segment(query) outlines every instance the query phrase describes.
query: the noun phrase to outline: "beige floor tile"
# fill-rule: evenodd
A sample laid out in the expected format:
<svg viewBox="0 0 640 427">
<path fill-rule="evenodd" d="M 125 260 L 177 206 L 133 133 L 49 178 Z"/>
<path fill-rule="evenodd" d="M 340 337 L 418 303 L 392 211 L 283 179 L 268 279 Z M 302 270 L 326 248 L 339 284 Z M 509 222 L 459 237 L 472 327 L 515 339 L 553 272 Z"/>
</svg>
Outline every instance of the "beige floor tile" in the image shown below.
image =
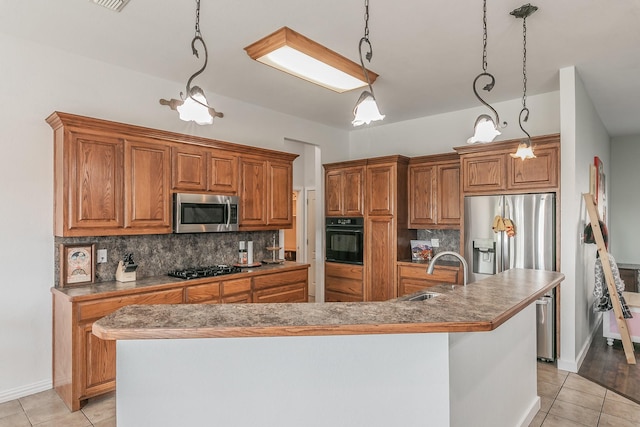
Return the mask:
<svg viewBox="0 0 640 427">
<path fill-rule="evenodd" d="M 49 419 L 41 423 L 33 423 L 33 427 L 90 427 L 93 425 L 91 423 L 81 411 L 77 411 L 72 413 L 67 411 L 67 413 Z"/>
<path fill-rule="evenodd" d="M 31 427 L 31 424 L 28 419 L 24 412 L 20 411 L 20 412 L 9 415 L 5 417 L 0 418 L 0 427 Z"/>
<path fill-rule="evenodd" d="M 543 423 L 541 427 L 583 427 L 586 425 L 552 414 L 548 414 Z"/>
<path fill-rule="evenodd" d="M 600 421 L 599 422 L 598 427 L 637 427 L 638 425 L 637 423 L 630 421 L 614 416 L 608 414 L 602 413 L 600 417 Z"/>
<path fill-rule="evenodd" d="M 620 395 L 608 389 L 606 394 L 605 399 L 616 401 L 634 406 L 636 406 L 640 407 L 640 405 L 639 404 Z"/>
<path fill-rule="evenodd" d="M 572 403 L 555 400 L 549 412 L 550 416 L 552 414 L 581 424 L 587 426 L 591 426 L 596 427 L 600 415 L 600 411 L 592 410 Z"/>
<path fill-rule="evenodd" d="M 38 425 L 54 419 L 58 419 L 70 413 L 68 409 L 54 390 L 50 390 L 21 398 L 19 399 L 30 422 L 34 425 Z M 85 414 L 80 413 L 83 418 Z"/>
<path fill-rule="evenodd" d="M 570 373 L 567 378 L 563 386 L 569 388 L 591 394 L 604 397 L 606 393 L 606 389 L 605 388 L 586 379 L 574 373 Z"/>
<path fill-rule="evenodd" d="M 567 377 L 567 375 L 546 371 L 542 371 L 538 370 L 537 377 L 539 381 L 547 382 L 552 384 L 559 385 L 563 385 Z"/>
<path fill-rule="evenodd" d="M 540 411 L 544 412 L 548 412 L 550 409 L 554 401 L 554 399 L 543 396 L 540 396 L 541 402 L 541 404 Z"/>
<path fill-rule="evenodd" d="M 116 418 L 115 416 L 108 419 L 100 421 L 100 422 L 94 424 L 94 427 L 116 427 Z"/>
<path fill-rule="evenodd" d="M 580 391 L 565 387 L 563 387 L 556 398 L 556 402 L 558 400 L 571 403 L 600 412 L 604 402 L 604 396 L 598 396 Z"/>
<path fill-rule="evenodd" d="M 551 399 L 555 399 L 561 388 L 560 385 L 553 384 L 541 381 L 538 381 L 537 386 L 538 395 L 542 397 L 546 397 Z"/>
<path fill-rule="evenodd" d="M 636 425 L 640 425 L 640 408 L 636 405 L 631 405 L 608 399 L 605 399 L 602 412 L 606 414 L 615 416 L 626 420 L 631 421 L 636 423 Z"/>
<path fill-rule="evenodd" d="M 544 420 L 547 415 L 547 413 L 546 412 L 538 411 L 538 412 L 535 416 L 531 422 L 528 427 L 541 427 Z"/>
<path fill-rule="evenodd" d="M 22 407 L 17 399 L 11 401 L 0 404 L 0 419 L 23 412 Z"/>
<path fill-rule="evenodd" d="M 91 422 L 91 423 L 95 424 L 110 418 L 115 417 L 115 392 L 112 392 L 105 395 L 89 399 L 88 403 L 82 408 L 82 411 Z"/>
</svg>

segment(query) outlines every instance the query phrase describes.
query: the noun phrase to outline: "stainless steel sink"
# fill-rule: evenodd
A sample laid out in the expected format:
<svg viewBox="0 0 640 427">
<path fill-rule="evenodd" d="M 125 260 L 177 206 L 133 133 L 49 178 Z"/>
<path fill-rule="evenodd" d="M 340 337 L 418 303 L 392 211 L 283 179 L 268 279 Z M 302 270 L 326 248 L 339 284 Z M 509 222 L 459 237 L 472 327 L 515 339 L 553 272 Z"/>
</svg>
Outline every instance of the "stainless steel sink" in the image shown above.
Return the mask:
<svg viewBox="0 0 640 427">
<path fill-rule="evenodd" d="M 398 298 L 398 301 L 423 301 L 429 299 L 430 299 L 439 295 L 438 293 L 426 291 L 421 291 L 416 293 L 408 295 Z"/>
</svg>

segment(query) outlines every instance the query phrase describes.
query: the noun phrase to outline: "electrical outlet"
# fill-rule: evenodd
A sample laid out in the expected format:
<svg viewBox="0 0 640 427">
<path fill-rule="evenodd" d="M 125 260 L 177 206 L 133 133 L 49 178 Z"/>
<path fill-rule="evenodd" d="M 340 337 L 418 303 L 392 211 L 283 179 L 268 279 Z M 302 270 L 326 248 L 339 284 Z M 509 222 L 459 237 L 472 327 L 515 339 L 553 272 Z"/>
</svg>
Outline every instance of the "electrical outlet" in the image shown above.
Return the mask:
<svg viewBox="0 0 640 427">
<path fill-rule="evenodd" d="M 97 252 L 97 263 L 106 263 L 107 261 L 107 249 L 98 249 Z"/>
<path fill-rule="evenodd" d="M 431 241 L 431 245 L 434 249 L 435 248 L 439 247 L 439 239 L 436 239 L 432 238 Z"/>
</svg>

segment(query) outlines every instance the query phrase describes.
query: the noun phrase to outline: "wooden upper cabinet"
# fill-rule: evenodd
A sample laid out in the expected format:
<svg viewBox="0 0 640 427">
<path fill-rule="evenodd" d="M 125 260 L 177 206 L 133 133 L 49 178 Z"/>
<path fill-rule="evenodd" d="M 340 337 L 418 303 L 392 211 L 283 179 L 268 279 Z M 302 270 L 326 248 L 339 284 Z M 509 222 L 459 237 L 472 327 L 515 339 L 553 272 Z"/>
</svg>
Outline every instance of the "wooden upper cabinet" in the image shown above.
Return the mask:
<svg viewBox="0 0 640 427">
<path fill-rule="evenodd" d="M 160 233 L 171 233 L 171 198 L 169 189 L 170 177 L 170 150 L 168 146 L 155 141 L 147 141 L 128 139 L 125 142 L 125 204 L 126 208 L 125 227 L 145 229 L 149 231 L 155 230 Z"/>
<path fill-rule="evenodd" d="M 240 158 L 240 178 L 241 182 L 240 195 L 240 209 L 239 226 L 255 226 L 266 225 L 266 221 L 267 169 L 267 161 L 248 158 Z"/>
<path fill-rule="evenodd" d="M 364 216 L 364 193 L 365 169 L 364 162 L 358 162 L 360 165 L 354 165 L 352 161 L 347 163 L 329 164 L 325 165 L 325 210 L 326 216 L 335 216 L 358 217 Z"/>
<path fill-rule="evenodd" d="M 123 184 L 124 140 L 106 136 L 69 132 L 67 137 L 57 143 L 55 151 L 55 190 L 56 236 L 80 236 L 93 233 L 100 234 L 105 230 L 124 226 Z M 69 199 L 67 204 L 67 194 L 69 194 Z"/>
<path fill-rule="evenodd" d="M 396 208 L 395 204 L 397 191 L 397 163 L 386 164 L 372 165 L 367 166 L 366 179 L 366 192 L 365 197 L 367 201 L 367 211 L 368 215 L 395 215 Z"/>
<path fill-rule="evenodd" d="M 238 156 L 221 150 L 212 150 L 207 153 L 208 165 L 208 176 L 209 176 L 207 189 L 213 193 L 234 195 L 238 194 Z"/>
<path fill-rule="evenodd" d="M 457 154 L 445 154 L 419 157 L 411 159 L 408 170 L 408 180 L 409 228 L 415 229 L 426 228 L 457 228 L 460 224 L 460 164 Z"/>
<path fill-rule="evenodd" d="M 182 191 L 206 191 L 207 187 L 207 153 L 205 149 L 198 147 L 172 147 L 171 151 L 172 189 Z"/>
<path fill-rule="evenodd" d="M 267 213 L 267 225 L 277 225 L 283 228 L 288 228 L 292 227 L 293 221 L 293 186 L 292 182 L 293 178 L 292 163 L 287 162 L 268 161 L 267 166 L 268 185 L 267 192 L 267 202 L 268 206 Z"/>
<path fill-rule="evenodd" d="M 532 137 L 532 145 L 536 158 L 524 160 L 517 158 L 513 158 L 510 154 L 515 152 L 521 140 L 515 140 L 486 144 L 481 144 L 454 148 L 461 156 L 463 191 L 470 194 L 476 193 L 493 194 L 505 192 L 512 193 L 538 191 L 555 191 L 559 190 L 560 162 L 560 134 Z"/>
</svg>

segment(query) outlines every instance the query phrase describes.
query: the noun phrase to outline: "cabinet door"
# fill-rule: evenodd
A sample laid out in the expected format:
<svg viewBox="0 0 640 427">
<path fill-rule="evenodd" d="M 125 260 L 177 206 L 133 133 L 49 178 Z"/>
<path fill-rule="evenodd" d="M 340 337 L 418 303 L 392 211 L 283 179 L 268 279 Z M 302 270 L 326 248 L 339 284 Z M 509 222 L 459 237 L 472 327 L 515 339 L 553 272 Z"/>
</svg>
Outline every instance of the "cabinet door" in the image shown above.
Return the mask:
<svg viewBox="0 0 640 427">
<path fill-rule="evenodd" d="M 267 225 L 266 208 L 266 197 L 267 191 L 266 187 L 267 179 L 267 162 L 263 161 L 243 158 L 240 161 L 241 190 L 240 197 L 240 217 L 239 226 L 246 226 Z"/>
<path fill-rule="evenodd" d="M 267 194 L 267 202 L 268 206 L 267 215 L 267 224 L 272 225 L 276 225 L 282 228 L 288 228 L 292 227 L 293 221 L 293 210 L 292 206 L 293 190 L 292 162 L 279 162 L 269 161 L 267 175 L 269 184 Z"/>
<path fill-rule="evenodd" d="M 219 150 L 208 151 L 209 169 L 209 174 L 208 191 L 218 194 L 225 194 L 236 195 L 238 192 L 238 156 L 223 152 Z"/>
<path fill-rule="evenodd" d="M 68 192 L 70 198 L 68 208 L 68 227 L 73 233 L 73 229 L 116 229 L 122 227 L 124 223 L 123 184 L 123 176 L 122 172 L 124 156 L 124 144 L 122 139 L 72 133 L 70 137 Z M 56 206 L 58 220 L 62 215 L 59 211 L 62 207 Z M 83 236 L 82 230 L 78 230 Z"/>
<path fill-rule="evenodd" d="M 127 140 L 125 158 L 125 196 L 126 206 L 125 227 L 138 228 L 145 230 L 155 230 L 159 233 L 171 233 L 171 218 L 170 214 L 171 204 L 169 187 L 170 183 L 170 148 L 157 142 L 153 143 L 133 140 Z"/>
<path fill-rule="evenodd" d="M 88 323 L 82 327 L 84 338 L 84 348 L 85 356 L 83 359 L 85 362 L 84 389 L 83 396 L 88 397 L 102 393 L 111 390 L 115 387 L 116 367 L 116 341 L 111 341 L 102 340 L 92 334 L 92 323 Z"/>
<path fill-rule="evenodd" d="M 357 167 L 348 168 L 343 171 L 343 185 L 341 192 L 343 211 L 342 215 L 352 217 L 359 217 L 364 215 L 364 193 L 365 171 L 365 166 Z"/>
<path fill-rule="evenodd" d="M 424 228 L 436 223 L 436 208 L 433 203 L 435 198 L 436 168 L 434 165 L 409 165 L 409 186 L 408 190 L 409 198 L 409 228 Z"/>
<path fill-rule="evenodd" d="M 171 150 L 172 189 L 176 190 L 197 191 L 205 191 L 207 187 L 207 160 L 205 150 L 200 148 L 178 147 L 173 147 Z"/>
<path fill-rule="evenodd" d="M 204 284 L 191 286 L 185 288 L 185 303 L 204 303 L 211 304 L 220 302 L 220 282 L 213 282 Z"/>
<path fill-rule="evenodd" d="M 396 177 L 396 167 L 394 163 L 393 165 L 376 165 L 367 167 L 366 182 L 366 190 L 367 210 L 369 215 L 395 215 Z"/>
<path fill-rule="evenodd" d="M 342 216 L 344 211 L 343 208 L 343 187 L 344 173 L 340 170 L 327 171 L 325 177 L 325 208 L 326 216 Z"/>
<path fill-rule="evenodd" d="M 395 250 L 396 244 L 393 229 L 394 220 L 390 217 L 372 216 L 366 219 L 365 224 L 365 237 L 366 241 L 365 264 L 367 267 L 365 270 L 365 301 L 385 301 L 395 297 L 395 275 L 394 271 L 395 261 Z"/>
<path fill-rule="evenodd" d="M 443 225 L 460 225 L 460 164 L 453 165 L 442 165 L 437 167 L 437 223 Z"/>
<path fill-rule="evenodd" d="M 535 150 L 536 158 L 528 159 L 523 161 L 522 159 L 509 157 L 508 178 L 508 185 L 510 189 L 542 189 L 546 188 L 553 189 L 558 186 L 558 148 L 542 148 Z"/>
<path fill-rule="evenodd" d="M 505 175 L 506 167 L 504 154 L 491 154 L 489 155 L 462 157 L 463 177 L 463 189 L 465 193 L 481 192 L 493 192 L 506 189 Z"/>
<path fill-rule="evenodd" d="M 255 291 L 253 295 L 253 303 L 286 303 L 307 302 L 308 296 L 306 282 L 297 283 Z"/>
</svg>

